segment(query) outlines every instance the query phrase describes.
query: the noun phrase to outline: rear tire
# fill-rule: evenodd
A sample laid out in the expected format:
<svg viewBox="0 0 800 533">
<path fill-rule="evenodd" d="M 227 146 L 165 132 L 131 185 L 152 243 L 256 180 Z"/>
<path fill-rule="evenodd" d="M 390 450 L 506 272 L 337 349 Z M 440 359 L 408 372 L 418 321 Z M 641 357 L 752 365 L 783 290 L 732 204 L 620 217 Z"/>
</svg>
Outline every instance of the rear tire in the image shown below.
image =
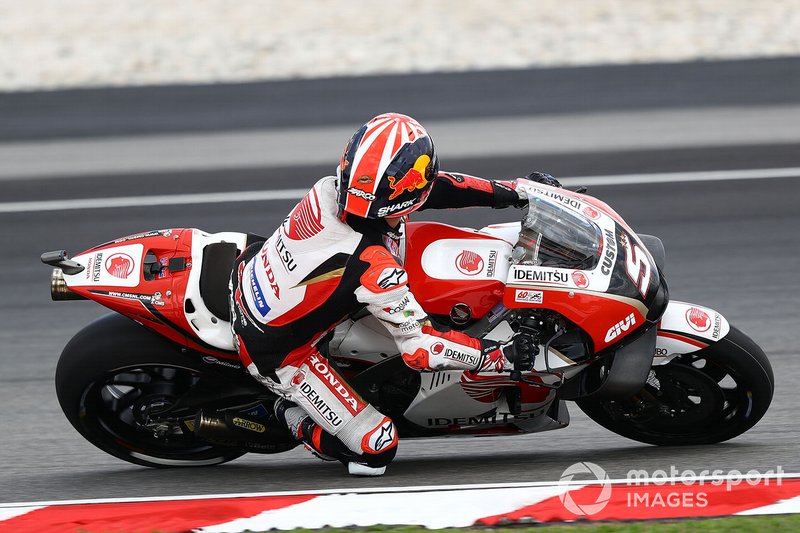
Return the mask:
<svg viewBox="0 0 800 533">
<path fill-rule="evenodd" d="M 692 445 L 717 443 L 733 438 L 747 431 L 761 419 L 770 405 L 774 390 L 774 378 L 772 368 L 763 350 L 741 331 L 732 327 L 729 333 L 721 340 L 698 352 L 678 356 L 667 365 L 653 367 L 647 384 L 639 393 L 628 399 L 599 401 L 589 397 L 578 400 L 577 405 L 595 422 L 617 434 L 644 443 L 659 445 Z"/>
<path fill-rule="evenodd" d="M 187 422 L 178 422 L 170 426 L 165 436 L 155 437 L 154 424 L 147 424 L 150 415 L 165 407 L 196 383 L 200 375 L 208 372 L 199 359 L 183 353 L 178 346 L 125 317 L 114 314 L 100 318 L 79 332 L 65 347 L 58 362 L 55 381 L 58 400 L 65 415 L 78 432 L 95 446 L 116 457 L 135 464 L 151 467 L 202 466 L 217 465 L 237 458 L 246 453 L 237 449 L 212 445 L 194 436 Z"/>
</svg>

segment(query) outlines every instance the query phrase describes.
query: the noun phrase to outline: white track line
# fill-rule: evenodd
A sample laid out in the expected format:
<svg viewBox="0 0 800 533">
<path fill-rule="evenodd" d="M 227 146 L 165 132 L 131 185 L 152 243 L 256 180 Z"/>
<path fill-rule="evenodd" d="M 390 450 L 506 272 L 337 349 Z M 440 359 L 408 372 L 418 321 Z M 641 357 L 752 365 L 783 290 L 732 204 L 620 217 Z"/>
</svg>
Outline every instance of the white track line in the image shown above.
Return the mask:
<svg viewBox="0 0 800 533">
<path fill-rule="evenodd" d="M 85 209 L 201 204 L 228 203 L 300 199 L 309 189 L 276 189 L 267 190 L 145 196 L 139 196 L 12 202 L 0 203 L 0 213 L 17 213 Z M 736 180 L 746 180 L 800 177 L 800 167 L 783 168 L 664 173 L 591 176 L 562 178 L 561 182 L 566 186 L 603 186 Z"/>
<path fill-rule="evenodd" d="M 354 494 L 375 494 L 444 491 L 452 491 L 555 487 L 578 487 L 607 484 L 618 485 L 632 485 L 652 483 L 658 485 L 675 485 L 682 483 L 694 484 L 733 481 L 745 482 L 741 475 L 728 474 L 687 477 L 668 477 L 627 479 L 551 481 L 451 485 L 427 485 L 369 488 L 347 488 L 262 492 L 189 495 L 154 497 L 105 498 L 97 499 L 0 503 L 0 510 L 21 507 L 34 507 L 110 503 L 126 503 L 172 501 L 186 501 L 210 499 L 251 498 L 277 496 Z M 762 474 L 760 480 L 777 480 L 800 479 L 800 473 L 782 473 L 778 474 Z"/>
</svg>

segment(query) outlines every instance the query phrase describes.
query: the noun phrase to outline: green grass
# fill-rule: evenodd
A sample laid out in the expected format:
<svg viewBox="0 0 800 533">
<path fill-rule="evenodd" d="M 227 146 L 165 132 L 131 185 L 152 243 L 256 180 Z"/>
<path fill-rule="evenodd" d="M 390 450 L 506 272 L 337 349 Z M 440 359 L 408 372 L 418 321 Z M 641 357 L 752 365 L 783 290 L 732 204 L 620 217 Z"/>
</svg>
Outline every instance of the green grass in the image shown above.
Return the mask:
<svg viewBox="0 0 800 533">
<path fill-rule="evenodd" d="M 650 521 L 619 523 L 598 523 L 584 522 L 567 525 L 544 525 L 496 528 L 474 528 L 439 530 L 430 530 L 415 526 L 380 526 L 361 528 L 314 530 L 294 530 L 295 533 L 310 533 L 322 531 L 329 533 L 428 533 L 439 531 L 445 533 L 614 533 L 692 533 L 696 532 L 707 533 L 763 533 L 800 531 L 800 515 L 772 515 L 770 516 L 714 518 L 704 519 L 665 521 Z"/>
</svg>

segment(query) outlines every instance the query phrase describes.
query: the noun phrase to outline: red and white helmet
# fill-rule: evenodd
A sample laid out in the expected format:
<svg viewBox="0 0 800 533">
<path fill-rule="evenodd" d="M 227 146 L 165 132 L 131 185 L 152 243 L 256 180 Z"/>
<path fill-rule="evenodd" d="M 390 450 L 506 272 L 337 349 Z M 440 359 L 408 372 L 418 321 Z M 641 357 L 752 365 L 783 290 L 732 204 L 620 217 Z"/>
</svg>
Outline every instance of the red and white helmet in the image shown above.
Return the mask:
<svg viewBox="0 0 800 533">
<path fill-rule="evenodd" d="M 398 113 L 385 113 L 377 116 L 362 126 L 350 139 L 344 151 L 337 173 L 339 181 L 338 204 L 343 211 L 360 217 L 372 219 L 405 215 L 417 209 L 423 204 L 431 189 L 433 179 L 438 172 L 438 162 L 432 140 L 426 130 L 413 118 Z"/>
</svg>

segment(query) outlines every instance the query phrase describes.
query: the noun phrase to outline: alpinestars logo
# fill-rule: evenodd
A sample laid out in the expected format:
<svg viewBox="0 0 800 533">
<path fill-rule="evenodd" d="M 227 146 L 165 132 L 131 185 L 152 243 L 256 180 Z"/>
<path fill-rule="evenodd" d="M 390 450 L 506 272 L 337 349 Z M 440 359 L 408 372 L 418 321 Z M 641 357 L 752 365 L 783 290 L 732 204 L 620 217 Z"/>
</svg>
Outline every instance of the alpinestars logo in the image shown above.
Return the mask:
<svg viewBox="0 0 800 533">
<path fill-rule="evenodd" d="M 393 268 L 391 269 L 386 269 L 382 272 L 380 277 L 377 282 L 377 285 L 382 289 L 387 289 L 391 287 L 398 286 L 406 282 L 406 271 L 400 268 Z"/>
<path fill-rule="evenodd" d="M 376 439 L 373 447 L 375 451 L 380 451 L 389 446 L 395 439 L 394 425 L 390 420 L 382 425 Z"/>
</svg>

